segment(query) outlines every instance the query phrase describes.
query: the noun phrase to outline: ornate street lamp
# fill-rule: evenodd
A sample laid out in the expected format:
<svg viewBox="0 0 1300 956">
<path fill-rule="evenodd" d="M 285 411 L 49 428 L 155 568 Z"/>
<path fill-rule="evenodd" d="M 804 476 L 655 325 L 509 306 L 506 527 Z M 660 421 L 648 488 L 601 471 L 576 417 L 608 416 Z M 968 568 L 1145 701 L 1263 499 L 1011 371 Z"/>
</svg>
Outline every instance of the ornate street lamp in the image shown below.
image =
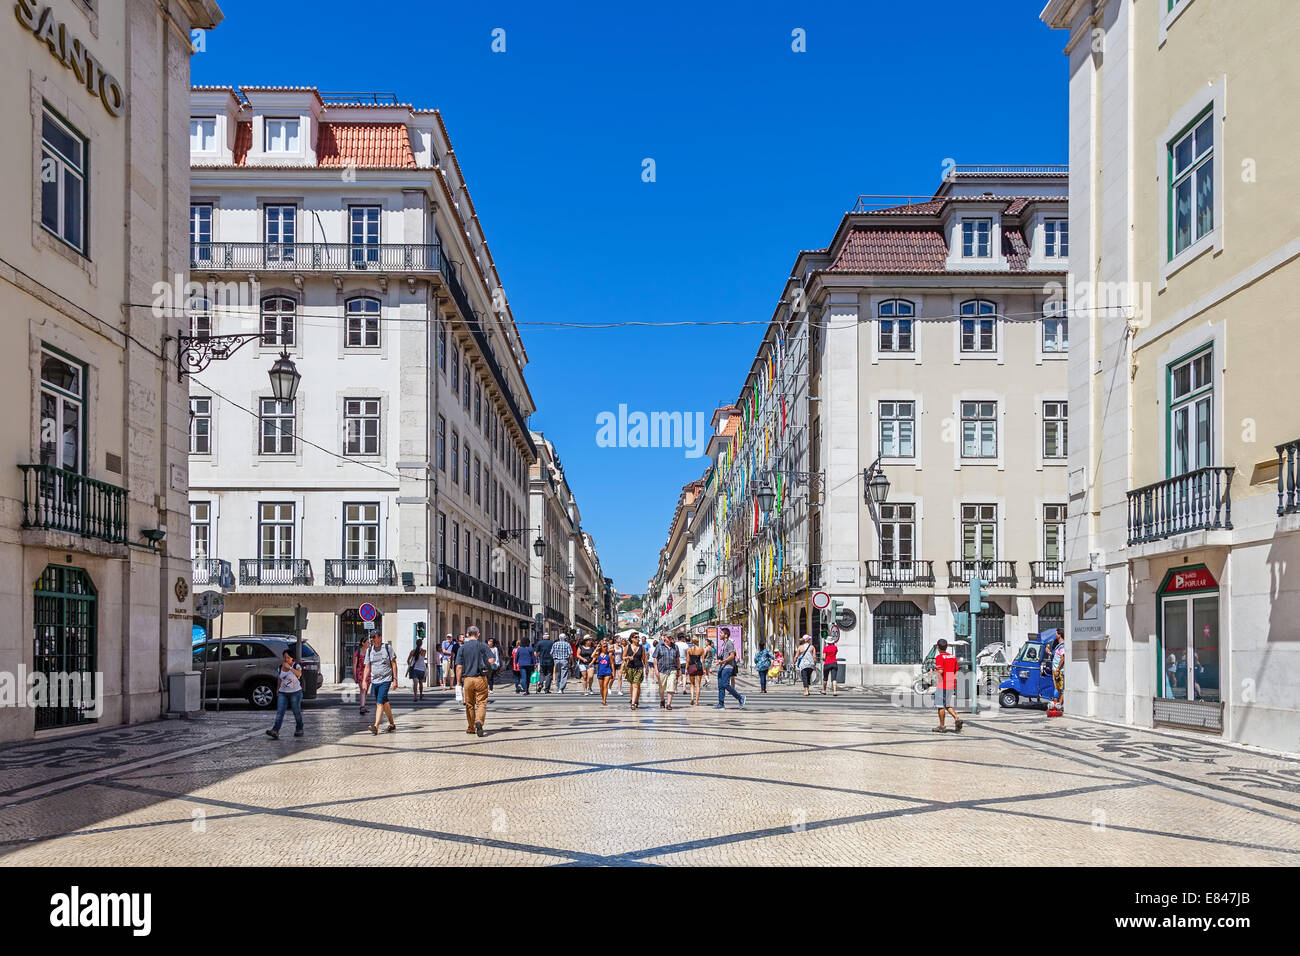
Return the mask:
<svg viewBox="0 0 1300 956">
<path fill-rule="evenodd" d="M 535 540 L 533 544 L 533 549 L 536 556 L 540 558 L 544 556 L 546 549 L 546 543 L 540 535 Z"/>
<path fill-rule="evenodd" d="M 184 377 L 204 371 L 212 361 L 228 359 L 241 347 L 251 341 L 264 339 L 262 332 L 204 336 L 193 336 L 178 330 L 176 363 L 177 367 L 177 380 L 182 381 Z M 282 350 L 281 354 L 268 372 L 274 397 L 277 401 L 290 402 L 294 399 L 301 376 L 286 350 Z"/>
<path fill-rule="evenodd" d="M 706 563 L 702 557 L 697 561 L 696 565 L 697 575 L 703 576 L 706 571 Z"/>
<path fill-rule="evenodd" d="M 879 505 L 886 502 L 890 487 L 890 483 L 881 466 L 879 457 L 874 463 L 863 472 L 864 484 L 864 497 L 870 500 L 874 504 Z"/>
<path fill-rule="evenodd" d="M 285 350 L 284 350 L 269 371 L 273 396 L 280 402 L 293 402 L 301 379 L 301 375 Z"/>
<path fill-rule="evenodd" d="M 765 477 L 758 485 L 756 495 L 759 507 L 764 515 L 770 514 L 774 501 L 775 496 L 772 488 Z"/>
</svg>

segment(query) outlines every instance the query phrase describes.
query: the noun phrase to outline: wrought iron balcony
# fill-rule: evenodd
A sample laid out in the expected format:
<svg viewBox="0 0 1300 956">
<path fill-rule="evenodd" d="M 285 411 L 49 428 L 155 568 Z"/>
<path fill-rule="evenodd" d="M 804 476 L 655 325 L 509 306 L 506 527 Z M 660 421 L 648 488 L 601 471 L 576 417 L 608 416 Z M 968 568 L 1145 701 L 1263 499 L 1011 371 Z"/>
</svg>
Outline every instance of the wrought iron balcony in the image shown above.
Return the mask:
<svg viewBox="0 0 1300 956">
<path fill-rule="evenodd" d="M 261 558 L 259 559 L 240 559 L 239 568 L 239 580 L 241 585 L 248 586 L 282 585 L 307 586 L 313 584 L 313 573 L 310 561 L 303 559 L 279 558 Z"/>
<path fill-rule="evenodd" d="M 968 587 L 972 577 L 978 576 L 991 587 L 1019 587 L 1015 561 L 972 559 L 948 560 L 949 588 Z"/>
<path fill-rule="evenodd" d="M 1231 529 L 1231 482 L 1235 468 L 1218 466 L 1199 469 L 1128 492 L 1128 544 L 1133 545 L 1157 540 L 1195 530 Z"/>
<path fill-rule="evenodd" d="M 65 469 L 43 464 L 19 464 L 24 477 L 23 527 L 60 531 L 114 543 L 124 543 L 126 539 L 126 490 Z"/>
<path fill-rule="evenodd" d="M 1300 438 L 1276 447 L 1279 457 L 1278 492 L 1278 515 L 1300 512 Z"/>
<path fill-rule="evenodd" d="M 1059 587 L 1064 585 L 1063 561 L 1034 561 L 1030 563 L 1031 575 L 1031 588 L 1046 587 Z"/>
<path fill-rule="evenodd" d="M 909 585 L 921 587 L 935 587 L 935 580 L 933 570 L 933 561 L 925 560 L 902 561 L 898 560 L 867 560 L 867 586 L 878 586 Z"/>
<path fill-rule="evenodd" d="M 194 270 L 249 272 L 313 272 L 330 273 L 353 272 L 390 272 L 413 273 L 442 271 L 444 260 L 440 245 L 436 243 L 417 244 L 403 243 L 271 243 L 249 242 L 190 242 L 190 268 Z"/>
<path fill-rule="evenodd" d="M 192 584 L 194 588 L 205 587 L 221 587 L 224 576 L 230 572 L 230 562 L 222 559 L 205 557 L 193 558 Z"/>
<path fill-rule="evenodd" d="M 548 605 L 545 607 L 544 620 L 553 621 L 562 624 L 566 623 L 566 616 L 556 609 Z"/>
<path fill-rule="evenodd" d="M 325 586 L 367 585 L 372 586 L 394 586 L 397 582 L 397 574 L 394 561 L 386 559 L 358 558 L 325 559 Z"/>
</svg>

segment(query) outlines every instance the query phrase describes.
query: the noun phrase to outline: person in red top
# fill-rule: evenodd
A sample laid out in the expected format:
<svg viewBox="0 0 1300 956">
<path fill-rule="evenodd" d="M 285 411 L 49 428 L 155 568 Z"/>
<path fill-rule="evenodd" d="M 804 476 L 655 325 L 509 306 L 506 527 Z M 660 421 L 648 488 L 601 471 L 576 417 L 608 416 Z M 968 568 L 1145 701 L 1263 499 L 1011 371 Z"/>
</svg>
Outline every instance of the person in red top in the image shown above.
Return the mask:
<svg viewBox="0 0 1300 956">
<path fill-rule="evenodd" d="M 837 679 L 838 671 L 837 659 L 838 655 L 838 647 L 835 639 L 828 638 L 823 650 L 823 677 L 821 694 L 826 695 L 826 688 L 829 684 L 832 689 L 832 696 L 838 696 L 838 683 Z"/>
<path fill-rule="evenodd" d="M 938 673 L 935 690 L 935 701 L 938 712 L 939 725 L 932 730 L 941 734 L 945 729 L 945 711 L 953 716 L 957 733 L 961 731 L 963 722 L 953 708 L 959 663 L 956 655 L 948 652 L 948 642 L 941 637 L 937 642 L 937 652 L 934 662 L 934 668 Z"/>
</svg>

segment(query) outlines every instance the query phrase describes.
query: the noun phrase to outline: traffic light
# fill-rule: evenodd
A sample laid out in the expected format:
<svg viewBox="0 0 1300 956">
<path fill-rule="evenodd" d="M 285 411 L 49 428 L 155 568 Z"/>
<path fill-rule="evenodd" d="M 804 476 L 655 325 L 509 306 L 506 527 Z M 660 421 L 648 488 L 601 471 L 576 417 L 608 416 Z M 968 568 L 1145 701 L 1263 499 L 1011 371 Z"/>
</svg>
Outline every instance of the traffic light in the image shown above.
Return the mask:
<svg viewBox="0 0 1300 956">
<path fill-rule="evenodd" d="M 986 588 L 988 582 L 977 576 L 972 576 L 970 581 L 969 602 L 969 611 L 972 615 L 980 613 L 988 608 L 988 592 Z"/>
<path fill-rule="evenodd" d="M 828 610 L 830 623 L 835 623 L 838 619 L 843 603 L 842 601 L 832 599 Z"/>
<path fill-rule="evenodd" d="M 295 606 L 295 631 L 300 634 L 307 629 L 307 608 L 299 604 Z"/>
<path fill-rule="evenodd" d="M 424 641 L 426 634 L 426 626 L 424 622 L 415 622 L 414 627 L 414 636 L 417 641 Z"/>
<path fill-rule="evenodd" d="M 954 612 L 954 634 L 958 637 L 965 637 L 969 635 L 970 631 L 970 620 L 968 612 Z"/>
</svg>

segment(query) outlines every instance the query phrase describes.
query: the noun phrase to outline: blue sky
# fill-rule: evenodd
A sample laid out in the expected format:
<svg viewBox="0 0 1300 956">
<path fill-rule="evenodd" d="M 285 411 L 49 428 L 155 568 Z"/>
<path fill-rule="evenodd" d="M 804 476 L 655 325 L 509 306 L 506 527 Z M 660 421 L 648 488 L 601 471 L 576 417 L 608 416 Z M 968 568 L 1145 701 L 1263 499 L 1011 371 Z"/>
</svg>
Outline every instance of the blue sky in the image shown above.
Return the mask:
<svg viewBox="0 0 1300 956">
<path fill-rule="evenodd" d="M 555 443 L 607 574 L 621 591 L 640 592 L 653 572 L 681 486 L 702 473 L 704 459 L 688 459 L 682 449 L 598 448 L 596 416 L 626 403 L 630 410 L 706 412 L 736 397 L 763 333 L 762 325 L 562 330 L 528 325 L 547 322 L 769 320 L 798 250 L 823 247 L 859 193 L 932 194 L 948 156 L 960 163 L 1066 162 L 1067 94 L 1063 38 L 1036 19 L 1044 0 L 791 3 L 518 4 L 476 3 L 219 0 L 226 18 L 192 62 L 194 83 L 314 85 L 324 91 L 392 91 L 404 102 L 441 109 L 530 356 L 526 377 L 538 409 L 530 423 Z M 492 53 L 492 30 L 505 30 L 505 53 Z M 793 30 L 805 31 L 806 53 L 791 50 Z M 655 160 L 656 182 L 641 180 L 645 158 Z"/>
</svg>

